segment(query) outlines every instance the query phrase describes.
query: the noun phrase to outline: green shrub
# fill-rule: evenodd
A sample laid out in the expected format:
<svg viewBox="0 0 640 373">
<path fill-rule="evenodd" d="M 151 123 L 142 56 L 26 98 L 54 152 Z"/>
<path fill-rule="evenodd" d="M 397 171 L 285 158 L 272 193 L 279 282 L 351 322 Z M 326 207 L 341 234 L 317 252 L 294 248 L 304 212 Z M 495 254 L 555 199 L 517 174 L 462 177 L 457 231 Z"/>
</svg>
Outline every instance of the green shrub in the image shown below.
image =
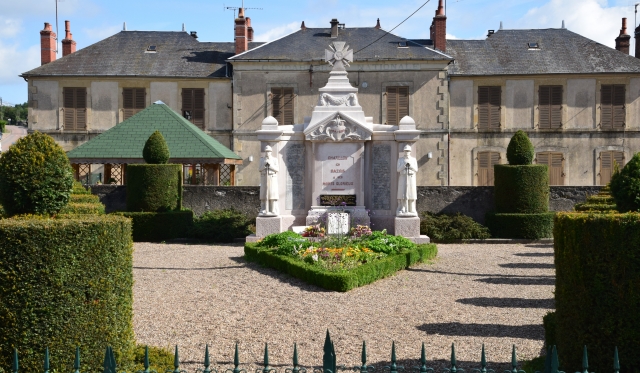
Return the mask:
<svg viewBox="0 0 640 373">
<path fill-rule="evenodd" d="M 161 372 L 174 371 L 174 353 L 168 349 L 152 346 L 137 345 L 135 349 L 134 365 L 134 371 L 143 373 L 144 369 L 145 347 L 148 349 L 149 362 L 149 367 L 150 371 Z"/>
<path fill-rule="evenodd" d="M 437 248 L 435 244 L 428 244 L 418 245 L 412 250 L 390 255 L 382 259 L 361 265 L 348 271 L 332 272 L 289 256 L 276 254 L 271 250 L 264 248 L 258 243 L 247 243 L 244 250 L 246 260 L 258 263 L 266 267 L 273 268 L 309 283 L 330 290 L 345 292 L 354 288 L 368 284 L 393 274 L 398 271 L 414 264 L 435 258 L 437 254 Z"/>
<path fill-rule="evenodd" d="M 625 166 L 622 170 L 613 174 L 610 183 L 611 193 L 616 202 L 618 210 L 622 212 L 635 211 L 640 211 L 640 153 L 636 153 L 632 158 Z"/>
<path fill-rule="evenodd" d="M 127 217 L 132 219 L 133 242 L 158 242 L 178 238 L 184 238 L 189 237 L 189 233 L 193 225 L 193 212 L 190 210 L 183 210 L 179 211 L 171 211 L 158 213 L 156 212 L 116 212 L 115 214 Z"/>
<path fill-rule="evenodd" d="M 49 346 L 52 368 L 58 371 L 72 371 L 73 353 L 76 346 L 81 346 L 83 371 L 97 371 L 102 365 L 105 346 L 112 346 L 118 362 L 125 365 L 133 361 L 134 339 L 132 320 L 133 287 L 131 225 L 130 220 L 115 216 L 85 216 L 69 219 L 60 217 L 56 219 L 34 216 L 0 220 L 0 343 L 0 368 L 9 373 L 13 347 L 17 348 L 20 358 L 20 370 L 26 372 L 41 372 L 44 347 Z"/>
<path fill-rule="evenodd" d="M 5 133 L 6 129 L 7 121 L 3 120 L 0 120 L 0 133 Z"/>
<path fill-rule="evenodd" d="M 67 204 L 72 187 L 73 179 L 73 172 L 68 159 L 63 149 L 49 136 L 38 132 L 35 132 L 19 140 L 0 156 L 0 202 L 9 216 L 20 214 L 55 214 Z"/>
<path fill-rule="evenodd" d="M 545 347 L 549 347 L 557 345 L 556 337 L 557 327 L 556 315 L 555 312 L 548 312 L 543 318 L 543 324 L 545 335 Z"/>
<path fill-rule="evenodd" d="M 548 165 L 534 165 L 515 166 L 509 165 L 494 165 L 495 185 L 494 189 L 496 212 L 503 213 L 542 213 L 548 211 L 549 201 L 549 186 Z"/>
<path fill-rule="evenodd" d="M 582 212 L 602 212 L 617 211 L 617 208 L 615 204 L 590 203 L 579 203 L 574 206 L 574 210 Z"/>
<path fill-rule="evenodd" d="M 70 202 L 64 207 L 60 210 L 59 214 L 105 214 L 105 207 L 101 202 L 95 203 L 80 203 Z"/>
<path fill-rule="evenodd" d="M 487 213 L 485 223 L 490 230 L 492 236 L 499 238 L 537 239 L 544 238 L 549 238 L 553 237 L 553 228 L 555 212 L 543 212 L 545 213 L 525 214 L 497 213 Z"/>
<path fill-rule="evenodd" d="M 640 340 L 640 319 L 637 314 L 640 307 L 640 213 L 611 214 L 558 213 L 555 220 L 554 233 L 555 240 L 554 249 L 556 272 L 555 300 L 556 306 L 556 342 L 565 371 L 580 371 L 583 345 L 588 345 L 589 371 L 604 372 L 611 369 L 614 346 L 618 348 L 622 372 L 640 372 L 640 355 L 638 351 Z"/>
<path fill-rule="evenodd" d="M 268 249 L 273 248 L 277 248 L 276 253 L 280 255 L 291 255 L 297 251 L 303 249 L 310 247 L 311 245 L 307 239 L 296 233 L 291 231 L 286 231 L 280 233 L 268 235 L 257 244 L 257 247 Z"/>
<path fill-rule="evenodd" d="M 384 231 L 375 231 L 370 235 L 361 236 L 360 240 L 363 245 L 375 252 L 389 254 L 397 253 L 406 250 L 412 250 L 416 247 L 415 243 L 404 237 L 400 236 L 389 235 Z"/>
<path fill-rule="evenodd" d="M 182 165 L 178 164 L 132 164 L 127 166 L 127 188 L 126 197 L 127 211 L 136 212 L 159 212 L 177 210 L 181 209 L 182 193 Z"/>
<path fill-rule="evenodd" d="M 71 193 L 69 202 L 72 203 L 100 203 L 100 199 L 99 196 L 91 194 L 77 194 Z"/>
<path fill-rule="evenodd" d="M 510 165 L 529 165 L 531 164 L 535 154 L 533 145 L 524 131 L 518 130 L 511 139 L 507 148 L 507 159 Z"/>
<path fill-rule="evenodd" d="M 166 164 L 170 156 L 170 152 L 167 144 L 163 136 L 160 131 L 156 130 L 147 140 L 143 149 L 143 157 L 146 163 L 151 164 Z"/>
<path fill-rule="evenodd" d="M 254 222 L 248 218 L 246 214 L 234 209 L 225 209 L 221 210 L 208 211 L 194 219 L 194 225 L 190 235 L 195 238 L 217 242 L 233 242 L 235 238 L 243 238 L 251 234 L 249 227 Z"/>
<path fill-rule="evenodd" d="M 72 187 L 72 192 L 71 190 L 72 195 L 87 194 L 91 194 L 90 190 L 86 189 L 82 184 L 82 183 L 78 181 L 74 181 Z"/>
<path fill-rule="evenodd" d="M 491 236 L 488 228 L 475 221 L 470 217 L 459 213 L 453 214 L 442 213 L 438 214 L 426 212 L 421 216 L 420 233 L 429 236 L 432 241 L 447 242 L 451 242 L 457 240 L 480 239 L 490 238 Z"/>
<path fill-rule="evenodd" d="M 586 202 L 590 204 L 615 204 L 615 199 L 609 194 L 600 194 L 596 195 L 588 196 Z"/>
</svg>

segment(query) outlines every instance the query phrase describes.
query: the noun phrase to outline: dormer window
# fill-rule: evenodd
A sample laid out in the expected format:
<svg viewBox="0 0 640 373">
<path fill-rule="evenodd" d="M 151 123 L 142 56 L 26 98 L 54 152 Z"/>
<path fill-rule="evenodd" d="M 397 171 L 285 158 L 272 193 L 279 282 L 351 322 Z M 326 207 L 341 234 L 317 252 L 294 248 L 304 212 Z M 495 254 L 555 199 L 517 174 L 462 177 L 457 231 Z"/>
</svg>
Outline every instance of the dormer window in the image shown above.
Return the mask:
<svg viewBox="0 0 640 373">
<path fill-rule="evenodd" d="M 529 42 L 528 44 L 527 42 L 528 48 L 529 49 L 540 49 L 540 47 L 539 43 L 535 42 Z"/>
<path fill-rule="evenodd" d="M 398 48 L 408 48 L 407 43 L 408 42 L 403 41 L 402 42 L 398 42 Z"/>
<path fill-rule="evenodd" d="M 157 50 L 157 46 L 155 45 L 152 45 L 148 46 L 148 47 L 146 51 L 147 52 L 155 53 Z"/>
</svg>

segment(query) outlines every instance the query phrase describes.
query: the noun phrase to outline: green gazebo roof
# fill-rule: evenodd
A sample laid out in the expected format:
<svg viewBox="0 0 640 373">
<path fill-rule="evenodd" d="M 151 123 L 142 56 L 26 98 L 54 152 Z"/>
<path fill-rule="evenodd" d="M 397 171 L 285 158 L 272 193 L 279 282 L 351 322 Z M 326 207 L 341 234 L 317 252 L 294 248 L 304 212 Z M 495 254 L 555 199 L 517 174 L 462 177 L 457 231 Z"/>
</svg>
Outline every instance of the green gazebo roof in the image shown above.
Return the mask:
<svg viewBox="0 0 640 373">
<path fill-rule="evenodd" d="M 154 104 L 87 142 L 68 152 L 67 155 L 72 163 L 144 163 L 142 152 L 145 144 L 150 135 L 157 130 L 161 132 L 168 145 L 171 157 L 169 163 L 217 163 L 238 164 L 242 162 L 241 158 L 232 151 L 204 132 L 163 103 L 159 102 Z"/>
</svg>

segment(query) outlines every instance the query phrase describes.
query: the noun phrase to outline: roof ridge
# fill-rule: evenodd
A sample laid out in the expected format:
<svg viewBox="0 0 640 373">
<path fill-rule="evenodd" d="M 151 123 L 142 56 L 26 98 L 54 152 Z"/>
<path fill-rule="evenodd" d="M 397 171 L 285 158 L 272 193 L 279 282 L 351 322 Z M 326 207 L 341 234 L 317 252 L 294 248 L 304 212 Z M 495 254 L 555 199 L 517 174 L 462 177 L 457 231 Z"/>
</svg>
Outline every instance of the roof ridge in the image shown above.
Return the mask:
<svg viewBox="0 0 640 373">
<path fill-rule="evenodd" d="M 251 49 L 249 49 L 239 54 L 237 54 L 229 58 L 229 60 L 230 60 L 243 55 L 251 51 L 254 51 L 270 44 L 284 38 L 294 34 L 301 31 L 300 29 L 294 31 L 279 38 L 272 40 L 273 41 L 264 42 L 264 44 L 260 45 L 255 48 Z"/>
</svg>

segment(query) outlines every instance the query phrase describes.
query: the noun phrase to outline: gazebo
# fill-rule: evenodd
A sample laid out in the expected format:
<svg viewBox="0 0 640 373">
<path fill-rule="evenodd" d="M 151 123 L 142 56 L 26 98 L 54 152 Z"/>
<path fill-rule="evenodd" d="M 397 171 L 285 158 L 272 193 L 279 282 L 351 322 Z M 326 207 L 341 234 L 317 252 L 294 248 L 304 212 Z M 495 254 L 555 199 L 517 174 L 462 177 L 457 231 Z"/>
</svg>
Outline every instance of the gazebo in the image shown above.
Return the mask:
<svg viewBox="0 0 640 373">
<path fill-rule="evenodd" d="M 145 143 L 151 134 L 157 130 L 161 132 L 167 143 L 170 151 L 169 163 L 183 164 L 184 184 L 205 185 L 235 185 L 235 165 L 242 164 L 242 158 L 207 134 L 159 100 L 147 108 L 87 142 L 68 152 L 68 157 L 73 167 L 76 180 L 87 183 L 96 182 L 107 184 L 125 185 L 126 179 L 126 164 L 145 163 L 142 154 Z M 92 170 L 94 175 L 91 179 Z"/>
</svg>

